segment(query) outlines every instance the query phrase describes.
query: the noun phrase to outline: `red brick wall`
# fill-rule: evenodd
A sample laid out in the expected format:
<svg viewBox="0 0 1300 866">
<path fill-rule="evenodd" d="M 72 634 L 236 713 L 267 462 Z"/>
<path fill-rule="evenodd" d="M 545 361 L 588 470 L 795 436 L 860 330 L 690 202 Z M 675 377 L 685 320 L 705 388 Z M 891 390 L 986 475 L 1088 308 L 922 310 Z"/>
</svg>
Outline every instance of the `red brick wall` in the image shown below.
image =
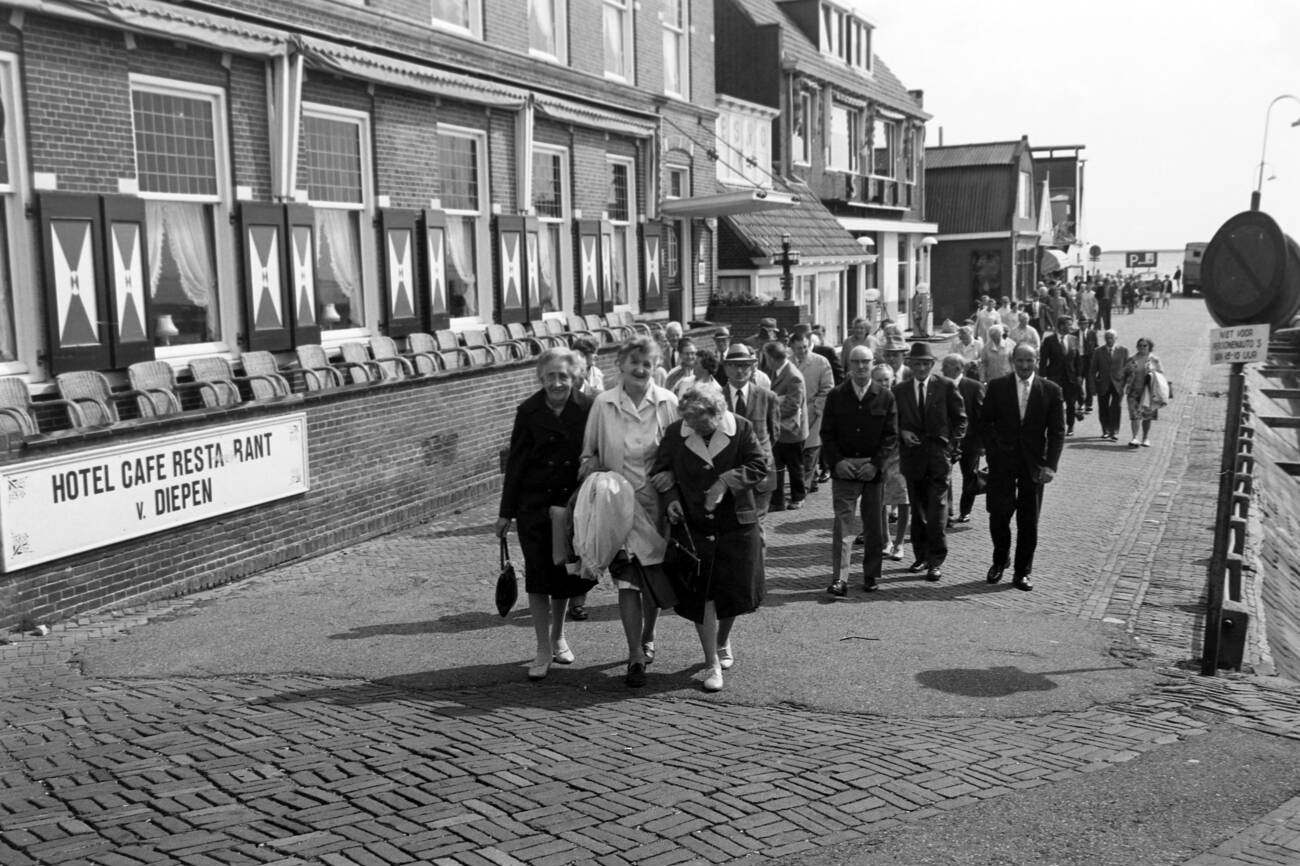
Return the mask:
<svg viewBox="0 0 1300 866">
<path fill-rule="evenodd" d="M 507 444 L 515 406 L 538 387 L 531 363 L 495 370 L 474 371 L 444 378 L 364 388 L 345 394 L 317 396 L 280 408 L 249 409 L 195 421 L 185 429 L 257 417 L 306 411 L 311 491 L 304 495 L 263 505 L 0 576 L 0 629 L 12 628 L 25 619 L 48 622 L 128 600 L 169 596 L 238 579 L 294 559 L 336 549 L 494 495 L 500 490 L 498 451 Z M 102 435 L 81 444 L 74 441 L 26 455 L 27 459 L 50 457 L 106 444 Z M 151 434 L 147 425 L 111 438 L 114 445 L 177 431 L 170 425 Z M 599 357 L 607 378 L 613 374 L 613 349 Z M 496 552 L 484 548 L 485 574 Z"/>
</svg>

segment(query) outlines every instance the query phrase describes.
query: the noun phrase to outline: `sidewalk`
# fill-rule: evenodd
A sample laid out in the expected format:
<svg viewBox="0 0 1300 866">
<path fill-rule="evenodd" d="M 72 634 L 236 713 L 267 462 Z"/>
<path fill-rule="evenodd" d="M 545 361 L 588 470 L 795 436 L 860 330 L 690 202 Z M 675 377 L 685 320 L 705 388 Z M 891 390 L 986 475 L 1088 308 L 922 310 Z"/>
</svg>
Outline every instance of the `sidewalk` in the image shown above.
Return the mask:
<svg viewBox="0 0 1300 866">
<path fill-rule="evenodd" d="M 1293 684 L 1257 676 L 1195 677 L 1213 487 L 1223 406 L 1204 363 L 1207 318 L 1200 303 L 1179 301 L 1172 308 L 1116 317 L 1123 344 L 1150 332 L 1180 397 L 1156 424 L 1150 450 L 1100 443 L 1093 415 L 1080 424 L 1047 496 L 1034 593 L 984 583 L 990 549 L 982 518 L 953 532 L 944 582 L 929 585 L 892 563 L 877 594 L 829 598 L 830 495 L 819 491 L 802 511 L 773 515 L 768 526 L 768 601 L 736 626 L 737 663 L 717 696 L 699 691 L 700 650 L 689 623 L 665 613 L 646 689 L 626 690 L 615 594 L 604 586 L 591 595 L 592 620 L 569 628 L 577 663 L 534 685 L 523 680 L 532 640 L 526 610 L 501 620 L 490 609 L 495 567 L 490 504 L 209 592 L 57 626 L 48 638 L 23 636 L 0 648 L 0 680 L 11 699 L 0 708 L 0 863 L 397 863 L 500 864 L 736 862 L 926 862 L 911 844 L 949 852 L 934 862 L 1151 862 L 1244 863 L 1300 842 L 1293 769 L 1300 757 L 1300 703 Z M 1134 800 L 1158 798 L 1154 783 L 1200 807 L 1197 822 L 1160 829 L 1158 816 L 1125 831 L 1126 803 L 1109 800 L 1107 790 L 1132 790 Z M 999 814 L 1032 814 L 1036 803 L 1053 805 L 1050 825 L 1004 827 Z M 1046 838 L 1070 839 L 1078 829 L 1078 850 L 1036 851 Z M 1095 837 L 1102 826 L 1124 843 L 1111 859 Z M 1237 748 L 1254 763 L 1214 762 Z M 1214 765 L 1214 781 L 1194 770 Z"/>
</svg>

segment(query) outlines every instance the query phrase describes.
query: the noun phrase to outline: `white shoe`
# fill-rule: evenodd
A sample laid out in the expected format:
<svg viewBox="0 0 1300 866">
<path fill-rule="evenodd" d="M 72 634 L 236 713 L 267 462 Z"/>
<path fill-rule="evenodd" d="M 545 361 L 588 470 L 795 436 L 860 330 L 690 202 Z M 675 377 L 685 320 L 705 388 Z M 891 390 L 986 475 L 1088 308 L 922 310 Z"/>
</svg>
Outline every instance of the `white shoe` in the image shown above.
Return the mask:
<svg viewBox="0 0 1300 866">
<path fill-rule="evenodd" d="M 1143 447 L 1151 447 L 1151 443 L 1150 443 L 1149 439 L 1144 439 L 1139 443 Z"/>
<path fill-rule="evenodd" d="M 734 657 L 729 644 L 718 647 L 717 653 L 719 664 L 722 670 L 728 670 L 734 665 Z"/>
<path fill-rule="evenodd" d="M 654 660 L 656 652 L 656 646 L 654 641 L 645 641 L 642 643 L 642 647 L 644 658 L 644 664 L 648 667 Z"/>
<path fill-rule="evenodd" d="M 1128 447 L 1133 448 L 1139 447 L 1140 443 L 1138 439 L 1134 438 L 1128 443 Z"/>
<path fill-rule="evenodd" d="M 703 690 L 707 692 L 717 692 L 723 690 L 723 678 L 721 668 L 716 667 L 710 669 L 706 677 L 703 682 Z"/>
<path fill-rule="evenodd" d="M 566 640 L 562 638 L 554 644 L 553 655 L 553 661 L 559 664 L 564 665 L 572 664 L 575 660 L 575 656 L 568 645 Z"/>
</svg>

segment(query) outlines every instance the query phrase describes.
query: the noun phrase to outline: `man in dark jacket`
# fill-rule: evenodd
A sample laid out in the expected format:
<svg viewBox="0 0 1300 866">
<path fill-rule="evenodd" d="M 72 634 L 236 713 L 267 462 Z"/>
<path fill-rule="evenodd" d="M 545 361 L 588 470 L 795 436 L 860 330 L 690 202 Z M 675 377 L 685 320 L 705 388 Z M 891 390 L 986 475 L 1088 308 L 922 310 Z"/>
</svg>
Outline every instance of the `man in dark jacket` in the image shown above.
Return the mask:
<svg viewBox="0 0 1300 866">
<path fill-rule="evenodd" d="M 959 444 L 958 463 L 962 478 L 962 488 L 959 504 L 958 515 L 954 521 L 958 523 L 968 523 L 976 496 L 981 492 L 978 469 L 984 446 L 976 433 L 984 397 L 984 384 L 963 374 L 965 359 L 958 353 L 946 355 L 940 364 L 943 375 L 953 380 L 962 399 L 967 418 L 967 432 Z"/>
<path fill-rule="evenodd" d="M 986 494 L 993 545 L 993 562 L 987 574 L 988 583 L 999 583 L 1011 559 L 1011 516 L 1016 515 L 1017 534 L 1012 585 L 1027 592 L 1033 589 L 1031 578 L 1043 489 L 1055 474 L 1064 443 L 1064 402 L 1060 387 L 1036 373 L 1038 358 L 1033 346 L 1018 345 L 1013 353 L 1014 372 L 988 383 L 979 429 L 987 453 L 989 476 Z"/>
<path fill-rule="evenodd" d="M 779 400 L 776 394 L 752 381 L 758 358 L 746 344 L 730 345 L 721 365 L 728 373 L 723 390 L 728 409 L 751 422 L 756 439 L 767 463 L 767 476 L 755 489 L 755 504 L 760 518 L 768 512 L 773 491 L 776 486 L 776 470 L 774 447 L 779 428 Z"/>
<path fill-rule="evenodd" d="M 885 459 L 897 442 L 897 419 L 893 393 L 872 381 L 873 356 L 868 346 L 854 346 L 848 354 L 848 378 L 828 394 L 822 421 L 822 453 L 831 469 L 832 497 L 834 514 L 832 561 L 834 577 L 827 591 L 838 597 L 846 596 L 856 513 L 859 504 L 865 544 L 863 561 L 864 591 L 875 591 L 880 574 L 885 537 L 882 498 L 882 468 Z"/>
<path fill-rule="evenodd" d="M 1045 378 L 1056 383 L 1062 390 L 1065 403 L 1066 437 L 1073 436 L 1074 422 L 1082 417 L 1081 381 L 1083 362 L 1078 334 L 1073 333 L 1073 321 L 1071 317 L 1063 316 L 1056 321 L 1056 330 L 1044 337 L 1040 350 L 1039 371 Z"/>
</svg>

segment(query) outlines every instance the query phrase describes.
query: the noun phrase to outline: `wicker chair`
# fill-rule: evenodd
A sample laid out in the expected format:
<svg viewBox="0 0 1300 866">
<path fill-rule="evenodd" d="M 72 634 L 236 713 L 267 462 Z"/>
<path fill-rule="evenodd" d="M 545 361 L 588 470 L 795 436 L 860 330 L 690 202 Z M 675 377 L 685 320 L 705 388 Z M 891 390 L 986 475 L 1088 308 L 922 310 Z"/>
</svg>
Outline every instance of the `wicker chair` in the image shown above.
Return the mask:
<svg viewBox="0 0 1300 866">
<path fill-rule="evenodd" d="M 417 369 L 418 362 L 413 358 L 399 354 L 394 339 L 384 336 L 372 336 L 369 341 L 370 351 L 382 371 L 384 378 L 398 380 L 424 375 L 428 375 L 437 370 L 437 362 L 432 358 L 426 359 L 425 366 Z"/>
<path fill-rule="evenodd" d="M 134 388 L 149 395 L 154 417 L 185 412 L 185 395 L 198 390 L 203 407 L 209 408 L 240 403 L 239 393 L 232 385 L 203 381 L 195 374 L 193 382 L 177 382 L 174 369 L 165 361 L 154 360 L 138 362 L 129 366 L 128 373 L 129 381 Z M 150 413 L 146 407 L 139 407 L 140 417 L 149 417 Z M 232 400 L 226 390 L 233 391 Z"/>
<path fill-rule="evenodd" d="M 625 311 L 618 311 L 610 314 L 607 318 L 615 322 L 624 328 L 632 330 L 632 332 L 639 336 L 654 337 L 651 325 L 643 322 L 636 321 L 632 313 Z"/>
<path fill-rule="evenodd" d="M 42 434 L 37 413 L 37 406 L 32 400 L 27 384 L 23 379 L 16 377 L 0 377 L 0 433 L 8 440 Z M 62 406 L 66 411 L 68 422 L 74 429 L 87 426 L 77 405 L 65 399 L 41 400 L 41 409 Z"/>
<path fill-rule="evenodd" d="M 490 344 L 487 339 L 485 330 L 466 330 L 460 333 L 464 344 L 473 357 L 476 365 L 488 365 L 507 362 L 513 359 L 513 353 L 507 348 Z"/>
<path fill-rule="evenodd" d="M 151 395 L 133 388 L 115 392 L 104 375 L 96 371 L 77 371 L 60 374 L 56 377 L 56 383 L 62 398 L 75 404 L 81 410 L 82 425 L 87 427 L 106 426 L 122 423 L 117 404 L 119 400 L 134 399 L 136 406 L 144 413 L 153 412 L 154 404 Z M 141 417 L 154 417 L 143 413 Z"/>
<path fill-rule="evenodd" d="M 461 345 L 456 333 L 448 329 L 441 329 L 434 332 L 437 350 L 443 355 L 447 368 L 472 367 L 476 365 L 476 356 L 467 349 Z"/>
<path fill-rule="evenodd" d="M 424 375 L 430 375 L 459 365 L 448 360 L 448 355 L 441 350 L 437 338 L 431 334 L 419 332 L 415 332 L 407 335 L 408 355 L 413 361 L 420 372 Z"/>
<path fill-rule="evenodd" d="M 569 340 L 563 336 L 553 334 L 548 330 L 547 320 L 535 320 L 529 323 L 529 329 L 532 337 L 544 346 L 549 347 L 569 348 Z"/>
<path fill-rule="evenodd" d="M 486 338 L 488 343 L 495 347 L 507 349 L 509 356 L 508 360 L 527 360 L 532 354 L 530 347 L 512 338 L 506 326 L 498 324 L 489 324 L 486 329 Z"/>
<path fill-rule="evenodd" d="M 362 342 L 351 342 L 342 344 L 340 351 L 343 363 L 348 366 L 353 384 L 362 384 L 382 382 L 387 378 L 383 366 L 371 358 L 368 345 Z"/>
<path fill-rule="evenodd" d="M 617 343 L 622 341 L 625 335 L 621 326 L 610 327 L 605 324 L 602 316 L 592 314 L 584 316 L 583 321 L 587 328 L 592 334 L 601 338 L 603 343 Z"/>
<path fill-rule="evenodd" d="M 539 355 L 546 349 L 546 343 L 530 335 L 525 325 L 521 323 L 511 323 L 506 326 L 508 336 L 514 341 L 526 347 L 532 355 Z"/>
<path fill-rule="evenodd" d="M 575 314 L 569 314 L 566 316 L 567 328 L 567 332 L 570 337 L 579 336 L 596 337 L 582 317 Z"/>
<path fill-rule="evenodd" d="M 241 361 L 245 376 L 249 383 L 254 399 L 259 401 L 281 399 L 289 396 L 294 392 L 288 377 L 296 372 L 304 381 L 307 377 L 304 371 L 282 370 L 271 351 L 246 351 L 241 354 Z M 300 390 L 307 390 L 304 382 Z"/>
<path fill-rule="evenodd" d="M 549 336 L 563 340 L 566 345 L 571 346 L 573 337 L 586 334 L 575 334 L 566 329 L 565 323 L 556 318 L 542 320 L 546 331 Z"/>
<path fill-rule="evenodd" d="M 345 362 L 332 364 L 323 348 L 319 345 L 299 345 L 296 350 L 299 366 L 305 373 L 307 390 L 312 391 L 328 390 L 349 384 L 349 373 L 359 366 L 361 381 L 369 381 L 369 371 L 363 366 Z M 354 375 L 353 379 L 360 378 Z"/>
<path fill-rule="evenodd" d="M 190 362 L 191 374 L 196 381 L 211 384 L 213 391 L 212 395 L 204 394 L 204 404 L 210 408 L 228 407 L 241 404 L 245 398 L 245 393 L 250 394 L 253 401 L 264 401 L 282 399 L 290 393 L 288 384 L 277 374 L 270 375 L 248 372 L 247 355 L 252 353 L 246 353 L 243 358 L 247 375 L 237 375 L 231 362 L 223 357 L 215 356 L 196 359 Z"/>
</svg>

